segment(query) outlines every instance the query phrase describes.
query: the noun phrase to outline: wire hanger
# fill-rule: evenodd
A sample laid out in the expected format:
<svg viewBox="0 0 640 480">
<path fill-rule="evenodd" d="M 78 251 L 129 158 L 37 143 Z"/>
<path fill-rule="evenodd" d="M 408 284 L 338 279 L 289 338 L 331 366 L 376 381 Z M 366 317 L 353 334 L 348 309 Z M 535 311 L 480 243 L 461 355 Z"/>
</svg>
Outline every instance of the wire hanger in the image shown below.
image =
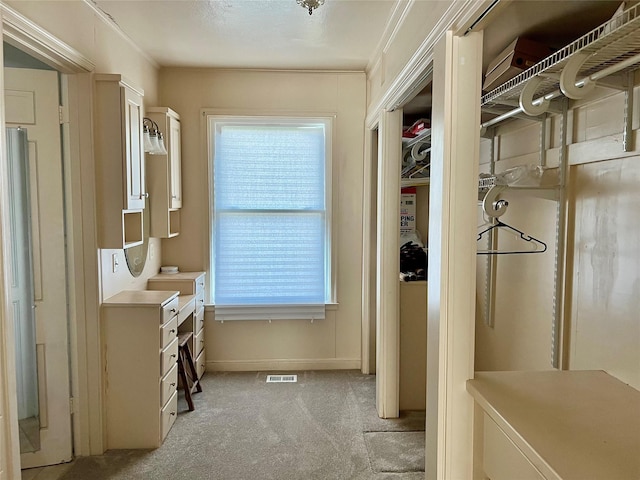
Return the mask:
<svg viewBox="0 0 640 480">
<path fill-rule="evenodd" d="M 519 254 L 542 253 L 547 250 L 547 244 L 544 242 L 529 235 L 497 219 L 496 222 L 479 233 L 477 239 L 478 241 L 482 239 L 484 235 L 491 231 L 501 229 L 508 231 L 508 232 L 517 236 L 522 240 L 530 245 L 532 249 L 500 250 L 481 250 L 477 251 L 477 254 L 486 255 L 496 255 Z"/>
<path fill-rule="evenodd" d="M 501 229 L 517 237 L 529 245 L 530 249 L 501 250 L 497 249 L 479 250 L 476 254 L 485 255 L 529 254 L 532 253 L 544 253 L 547 249 L 547 244 L 497 219 L 504 214 L 509 204 L 507 200 L 498 198 L 507 187 L 503 185 L 494 185 L 486 193 L 482 202 L 484 214 L 491 219 L 490 226 L 478 233 L 477 241 L 480 241 L 486 233 L 489 238 L 491 246 L 497 245 L 497 238 L 492 233 L 496 233 Z"/>
</svg>

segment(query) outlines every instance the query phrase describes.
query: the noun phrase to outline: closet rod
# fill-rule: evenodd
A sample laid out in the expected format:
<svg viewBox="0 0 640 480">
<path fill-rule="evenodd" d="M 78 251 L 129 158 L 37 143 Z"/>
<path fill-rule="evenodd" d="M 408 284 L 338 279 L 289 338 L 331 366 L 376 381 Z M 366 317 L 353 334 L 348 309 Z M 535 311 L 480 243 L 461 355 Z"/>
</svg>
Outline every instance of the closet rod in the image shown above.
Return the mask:
<svg viewBox="0 0 640 480">
<path fill-rule="evenodd" d="M 576 86 L 581 86 L 590 81 L 596 81 L 605 77 L 616 73 L 632 66 L 640 62 L 640 54 L 637 54 L 623 61 L 605 68 L 577 82 L 576 81 Z M 522 107 L 518 107 L 513 110 L 481 124 L 481 128 L 485 129 L 495 125 L 503 121 L 523 113 Z M 550 100 L 562 96 L 562 90 L 558 89 L 543 96 L 537 99 L 532 103 L 537 106 L 546 100 Z"/>
</svg>

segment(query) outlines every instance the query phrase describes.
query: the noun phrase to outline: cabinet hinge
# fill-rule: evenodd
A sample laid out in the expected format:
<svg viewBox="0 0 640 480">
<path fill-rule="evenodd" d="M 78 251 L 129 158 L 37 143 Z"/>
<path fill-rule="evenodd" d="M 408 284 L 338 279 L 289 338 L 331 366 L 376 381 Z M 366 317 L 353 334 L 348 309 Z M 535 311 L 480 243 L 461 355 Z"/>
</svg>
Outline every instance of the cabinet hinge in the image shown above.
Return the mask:
<svg viewBox="0 0 640 480">
<path fill-rule="evenodd" d="M 59 123 L 62 124 L 69 123 L 69 110 L 67 106 L 61 106 L 63 105 L 59 106 Z"/>
<path fill-rule="evenodd" d="M 69 402 L 70 409 L 70 413 L 73 414 L 75 413 L 74 398 L 75 397 L 70 397 Z"/>
</svg>

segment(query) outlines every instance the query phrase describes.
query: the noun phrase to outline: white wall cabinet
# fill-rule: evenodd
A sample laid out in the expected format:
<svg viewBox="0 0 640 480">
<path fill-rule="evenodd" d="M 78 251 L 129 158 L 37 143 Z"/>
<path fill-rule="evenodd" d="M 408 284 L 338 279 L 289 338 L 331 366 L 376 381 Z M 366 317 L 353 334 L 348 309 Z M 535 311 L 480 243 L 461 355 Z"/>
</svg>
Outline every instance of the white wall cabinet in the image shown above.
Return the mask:
<svg viewBox="0 0 640 480">
<path fill-rule="evenodd" d="M 177 412 L 177 367 L 178 343 L 177 339 L 179 300 L 177 291 L 124 291 L 105 300 L 102 306 L 102 326 L 103 358 L 106 375 L 105 382 L 106 427 L 107 449 L 155 448 L 161 445 L 176 418 Z"/>
<path fill-rule="evenodd" d="M 143 212 L 145 204 L 145 173 L 142 141 L 143 91 L 133 87 L 119 75 L 113 74 L 95 75 L 95 103 L 94 130 L 96 173 L 96 186 L 98 217 L 98 241 L 101 248 L 127 248 L 143 243 Z"/>
<path fill-rule="evenodd" d="M 179 234 L 180 224 L 179 210 L 182 205 L 181 160 L 181 136 L 180 117 L 176 112 L 166 107 L 153 107 L 146 110 L 146 116 L 158 125 L 159 130 L 164 136 L 167 155 L 147 155 L 147 179 L 149 188 L 151 209 L 150 228 L 152 237 L 163 238 L 170 238 Z"/>
</svg>

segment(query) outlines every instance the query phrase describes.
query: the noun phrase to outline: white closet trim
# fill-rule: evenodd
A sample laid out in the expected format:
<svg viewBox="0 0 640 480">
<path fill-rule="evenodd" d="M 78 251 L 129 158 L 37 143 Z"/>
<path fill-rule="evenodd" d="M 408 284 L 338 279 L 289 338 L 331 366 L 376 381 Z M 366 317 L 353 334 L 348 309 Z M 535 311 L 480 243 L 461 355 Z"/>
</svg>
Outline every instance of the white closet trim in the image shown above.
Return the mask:
<svg viewBox="0 0 640 480">
<path fill-rule="evenodd" d="M 17 12 L 7 5 L 0 5 L 2 13 L 2 24 L 4 41 L 18 47 L 26 48 L 31 56 L 35 57 L 63 73 L 91 72 L 96 66 L 79 52 Z"/>
<path fill-rule="evenodd" d="M 424 39 L 405 66 L 389 86 L 381 97 L 368 108 L 365 124 L 368 129 L 373 129 L 377 122 L 382 110 L 392 111 L 403 104 L 424 80 L 425 73 L 433 59 L 433 47 L 443 36 L 449 30 L 458 30 L 468 27 L 471 18 L 474 18 L 485 9 L 488 2 L 484 0 L 467 0 L 453 2 L 429 34 Z M 398 22 L 393 28 L 388 27 L 384 34 L 390 36 L 380 48 L 366 69 L 367 76 L 370 77 L 375 68 L 380 68 L 380 60 L 388 43 L 393 37 L 393 32 L 399 31 L 408 14 L 413 2 L 409 2 L 405 10 L 398 12 L 398 6 L 392 17 L 392 21 Z"/>
</svg>

